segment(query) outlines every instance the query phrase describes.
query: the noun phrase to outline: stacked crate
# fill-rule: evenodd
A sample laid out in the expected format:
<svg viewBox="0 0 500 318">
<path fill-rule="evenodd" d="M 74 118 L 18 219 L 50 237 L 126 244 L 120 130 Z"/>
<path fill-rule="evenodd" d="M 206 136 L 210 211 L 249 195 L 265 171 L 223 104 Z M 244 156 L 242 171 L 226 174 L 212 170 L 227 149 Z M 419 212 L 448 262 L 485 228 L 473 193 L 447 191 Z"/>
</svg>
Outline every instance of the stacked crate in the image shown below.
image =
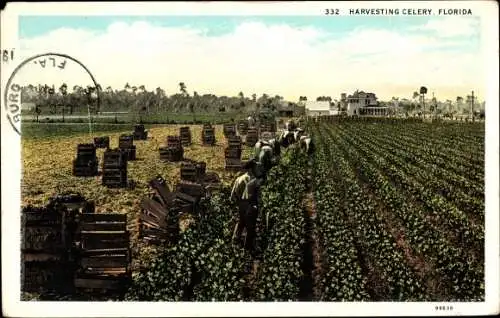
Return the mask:
<svg viewBox="0 0 500 318">
<path fill-rule="evenodd" d="M 191 145 L 192 141 L 192 139 L 191 132 L 189 127 L 185 126 L 186 127 L 181 127 L 179 132 L 182 146 L 186 147 Z"/>
<path fill-rule="evenodd" d="M 202 144 L 205 145 L 211 145 L 211 146 L 215 145 L 216 141 L 215 134 L 215 128 L 213 127 L 209 124 L 204 124 L 202 130 Z"/>
<path fill-rule="evenodd" d="M 22 224 L 22 238 L 21 287 L 22 291 L 31 292 L 52 291 L 62 293 L 67 293 L 72 291 L 72 277 L 74 268 L 71 264 L 70 254 L 72 242 L 66 227 L 69 223 L 65 209 L 59 208 L 57 209 L 48 207 L 36 208 L 29 206 L 22 210 L 21 218 Z"/>
<path fill-rule="evenodd" d="M 237 122 L 239 123 L 238 124 L 237 129 L 240 135 L 246 135 L 248 130 L 248 122 L 245 120 L 241 120 Z"/>
<path fill-rule="evenodd" d="M 138 124 L 134 126 L 133 139 L 136 140 L 147 140 L 148 132 L 145 128 L 143 124 Z"/>
<path fill-rule="evenodd" d="M 129 244 L 129 233 L 126 228 L 127 226 L 127 216 L 123 214 L 84 213 L 79 215 L 79 219 L 77 232 L 78 242 L 77 268 L 74 279 L 74 284 L 77 289 L 92 292 L 96 291 L 101 292 L 115 292 L 122 293 L 126 290 L 131 278 L 131 271 L 130 266 L 131 260 L 131 256 Z"/>
<path fill-rule="evenodd" d="M 96 156 L 96 148 L 94 144 L 79 144 L 77 147 L 77 158 L 73 162 L 73 175 L 81 177 L 96 176 L 98 173 L 98 160 Z"/>
<path fill-rule="evenodd" d="M 277 130 L 276 123 L 272 121 L 265 121 L 261 123 L 260 128 L 261 132 L 276 132 Z"/>
<path fill-rule="evenodd" d="M 143 199 L 141 203 L 141 212 L 139 213 L 138 228 L 139 237 L 150 243 L 156 244 L 168 242 L 174 244 L 177 240 L 179 232 L 179 216 L 184 213 L 192 213 L 195 209 L 196 199 L 187 194 L 171 191 L 168 186 L 160 176 L 150 181 L 149 185 L 155 192 L 153 196 Z"/>
<path fill-rule="evenodd" d="M 126 153 L 127 159 L 127 160 L 131 161 L 132 160 L 136 160 L 136 147 L 133 143 L 134 139 L 132 135 L 121 135 L 119 138 L 119 149 Z"/>
<path fill-rule="evenodd" d="M 241 160 L 242 146 L 241 137 L 234 135 L 228 137 L 228 146 L 225 150 L 225 170 L 240 170 L 242 165 L 241 164 Z"/>
<path fill-rule="evenodd" d="M 247 134 L 245 140 L 247 146 L 252 147 L 257 143 L 258 139 L 258 130 L 254 128 L 250 128 L 252 129 L 248 129 Z"/>
<path fill-rule="evenodd" d="M 103 166 L 102 184 L 108 187 L 116 187 L 121 188 L 127 186 L 127 154 L 119 149 L 109 149 L 104 153 Z"/>
<path fill-rule="evenodd" d="M 176 162 L 180 161 L 183 159 L 183 155 L 184 153 L 181 138 L 178 136 L 167 136 L 167 143 L 166 147 L 160 147 L 159 150 L 160 155 L 160 159 L 165 161 Z"/>
<path fill-rule="evenodd" d="M 109 148 L 110 141 L 109 136 L 104 136 L 102 137 L 94 137 L 94 144 L 96 148 Z"/>
<path fill-rule="evenodd" d="M 224 124 L 223 127 L 223 132 L 225 137 L 227 138 L 227 137 L 232 135 L 236 135 L 236 125 L 234 124 Z"/>
<path fill-rule="evenodd" d="M 203 180 L 204 177 L 206 173 L 206 163 L 204 162 L 185 162 L 181 164 L 180 175 L 182 180 L 184 180 L 192 182 L 198 182 L 199 180 Z"/>
</svg>

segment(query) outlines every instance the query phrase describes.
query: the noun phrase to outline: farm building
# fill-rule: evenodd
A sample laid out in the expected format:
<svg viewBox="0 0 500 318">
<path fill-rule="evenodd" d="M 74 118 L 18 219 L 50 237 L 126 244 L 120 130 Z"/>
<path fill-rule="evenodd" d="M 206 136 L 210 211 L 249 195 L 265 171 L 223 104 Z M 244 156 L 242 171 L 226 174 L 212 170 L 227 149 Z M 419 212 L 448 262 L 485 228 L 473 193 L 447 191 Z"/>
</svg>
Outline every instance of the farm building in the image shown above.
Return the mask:
<svg viewBox="0 0 500 318">
<path fill-rule="evenodd" d="M 352 94 L 346 97 L 343 94 L 342 98 L 347 101 L 347 113 L 351 116 L 355 115 L 362 116 L 384 116 L 388 114 L 388 107 L 383 106 L 379 106 L 376 95 L 373 93 L 368 93 L 361 91 L 357 91 Z"/>
<path fill-rule="evenodd" d="M 307 116 L 311 116 L 313 117 L 330 115 L 330 111 L 331 107 L 329 101 L 308 101 L 305 103 L 305 107 Z"/>
</svg>

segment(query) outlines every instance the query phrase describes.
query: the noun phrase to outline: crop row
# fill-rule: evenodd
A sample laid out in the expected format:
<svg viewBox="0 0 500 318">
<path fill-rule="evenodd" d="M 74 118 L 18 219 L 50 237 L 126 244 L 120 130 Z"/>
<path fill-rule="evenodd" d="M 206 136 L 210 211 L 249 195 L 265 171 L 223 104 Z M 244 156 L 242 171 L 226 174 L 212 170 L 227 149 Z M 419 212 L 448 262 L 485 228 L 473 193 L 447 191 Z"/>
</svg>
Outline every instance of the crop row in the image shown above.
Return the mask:
<svg viewBox="0 0 500 318">
<path fill-rule="evenodd" d="M 427 184 L 415 181 L 414 176 L 425 174 L 424 170 L 412 167 L 399 161 L 397 156 L 392 155 L 387 151 L 381 151 L 379 147 L 368 140 L 351 134 L 341 134 L 345 139 L 355 146 L 362 156 L 375 160 L 379 158 L 384 163 L 378 166 L 409 194 L 423 203 L 427 210 L 447 232 L 452 233 L 459 237 L 459 242 L 465 246 L 480 249 L 484 248 L 484 226 L 470 223 L 465 213 L 458 209 L 452 204 L 444 200 L 442 196 L 438 195 L 436 190 Z M 392 162 L 398 162 L 400 166 L 395 166 Z M 431 176 L 427 176 L 422 179 L 431 179 Z"/>
<path fill-rule="evenodd" d="M 324 182 L 335 183 L 336 187 L 335 191 L 339 194 L 342 205 L 341 210 L 344 218 L 351 227 L 359 253 L 364 256 L 365 266 L 370 275 L 377 279 L 371 283 L 378 286 L 372 287 L 375 298 L 379 300 L 425 300 L 427 296 L 423 283 L 413 270 L 406 265 L 403 253 L 396 248 L 397 244 L 394 237 L 387 231 L 385 222 L 381 216 L 376 213 L 376 203 L 365 193 L 363 188 L 359 185 L 347 159 L 343 156 L 332 135 L 327 135 L 318 138 L 326 138 L 323 144 L 327 150 L 325 159 L 330 165 L 330 173 L 324 175 Z M 324 210 L 317 213 L 331 213 L 330 211 Z"/>
<path fill-rule="evenodd" d="M 317 152 L 315 153 L 314 186 L 315 207 L 317 212 L 315 222 L 318 234 L 319 243 L 323 252 L 322 259 L 322 276 L 317 287 L 320 291 L 320 300 L 329 301 L 361 301 L 371 299 L 366 290 L 366 278 L 363 274 L 355 243 L 355 235 L 343 215 L 343 206 L 340 192 L 336 184 L 327 179 L 333 173 L 324 138 L 317 138 Z"/>
<path fill-rule="evenodd" d="M 369 153 L 368 149 L 360 152 L 358 148 L 363 146 L 356 144 L 345 135 L 341 138 L 337 129 L 332 126 L 321 128 L 330 130 L 330 135 L 333 139 L 332 144 L 338 144 L 348 160 L 387 208 L 389 213 L 394 215 L 403 224 L 406 234 L 406 238 L 417 253 L 425 256 L 428 263 L 434 265 L 439 274 L 444 280 L 446 284 L 441 292 L 451 300 L 478 300 L 484 297 L 484 283 L 483 279 L 484 271 L 480 264 L 473 264 L 464 249 L 453 247 L 436 229 L 429 221 L 425 212 L 417 206 L 411 204 L 396 183 L 381 173 L 380 168 L 387 166 L 387 161 L 373 153 L 370 162 L 365 156 Z M 354 129 L 350 134 L 355 134 Z"/>
<path fill-rule="evenodd" d="M 451 144 L 454 149 L 463 149 L 478 148 L 476 149 L 484 148 L 484 138 L 485 134 L 484 125 L 462 125 L 444 124 L 438 123 L 440 124 L 412 125 L 407 125 L 407 128 L 404 134 L 406 136 L 413 136 L 419 139 L 424 139 L 429 141 L 440 147 L 443 146 L 448 150 L 453 148 L 448 148 Z M 433 131 L 431 135 L 429 135 L 429 131 Z"/>
<path fill-rule="evenodd" d="M 373 135 L 373 132 L 378 132 L 379 138 L 385 138 L 386 142 L 396 146 L 411 149 L 415 157 L 425 160 L 432 160 L 433 163 L 442 168 L 467 177 L 481 186 L 484 181 L 484 149 L 478 150 L 471 149 L 471 145 L 464 151 L 453 149 L 446 149 L 449 143 L 441 145 L 432 140 L 428 140 L 425 136 L 409 135 L 404 129 L 393 131 L 373 126 L 369 126 L 357 127 L 360 132 Z"/>
<path fill-rule="evenodd" d="M 261 215 L 263 220 L 268 220 L 268 228 L 263 231 L 261 240 L 266 242 L 264 249 L 263 259 L 258 269 L 255 287 L 255 300 L 298 300 L 300 295 L 300 283 L 303 278 L 302 264 L 304 260 L 303 249 L 305 243 L 305 223 L 303 201 L 306 188 L 304 168 L 306 164 L 305 155 L 290 147 L 282 156 L 280 164 L 269 171 L 268 182 L 262 192 L 262 204 Z"/>
<path fill-rule="evenodd" d="M 388 159 L 400 169 L 426 184 L 426 188 L 432 189 L 434 192 L 439 193 L 450 200 L 474 218 L 478 219 L 480 223 L 484 223 L 484 193 L 478 189 L 474 190 L 470 182 L 466 182 L 465 187 L 469 192 L 473 191 L 473 195 L 464 192 L 461 187 L 457 187 L 456 182 L 450 181 L 456 179 L 456 175 L 448 171 L 438 168 L 428 160 L 427 161 L 421 160 L 416 161 L 414 153 L 411 148 L 401 145 L 399 146 L 382 138 L 378 138 L 371 134 L 362 132 L 357 129 L 359 140 L 369 143 L 377 152 L 387 154 L 386 159 Z"/>
</svg>

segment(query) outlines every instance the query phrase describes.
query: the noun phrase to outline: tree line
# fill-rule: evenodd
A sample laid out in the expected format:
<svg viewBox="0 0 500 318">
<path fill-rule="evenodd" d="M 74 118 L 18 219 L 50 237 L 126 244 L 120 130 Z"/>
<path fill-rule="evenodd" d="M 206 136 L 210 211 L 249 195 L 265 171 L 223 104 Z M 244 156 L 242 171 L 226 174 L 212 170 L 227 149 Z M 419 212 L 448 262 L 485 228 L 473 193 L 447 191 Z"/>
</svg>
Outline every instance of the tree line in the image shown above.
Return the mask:
<svg viewBox="0 0 500 318">
<path fill-rule="evenodd" d="M 205 94 L 201 95 L 194 91 L 190 94 L 184 82 L 179 82 L 178 92 L 168 96 L 162 88 L 158 87 L 154 90 L 148 91 L 144 85 L 134 86 L 128 83 L 120 90 L 114 89 L 110 86 L 103 88 L 99 85 L 86 87 L 75 85 L 70 92 L 66 83 L 58 87 L 54 85 L 28 85 L 23 87 L 21 96 L 23 103 L 31 103 L 35 106 L 32 111 L 38 114 L 66 114 L 85 113 L 89 110 L 95 114 L 99 112 L 125 112 L 145 115 L 167 113 L 187 113 L 204 112 L 208 113 L 219 112 L 258 112 L 265 108 L 275 112 L 284 101 L 283 97 L 278 95 L 272 96 L 265 93 L 258 97 L 255 93 L 247 97 L 240 91 L 237 96 L 217 96 L 213 94 Z"/>
</svg>

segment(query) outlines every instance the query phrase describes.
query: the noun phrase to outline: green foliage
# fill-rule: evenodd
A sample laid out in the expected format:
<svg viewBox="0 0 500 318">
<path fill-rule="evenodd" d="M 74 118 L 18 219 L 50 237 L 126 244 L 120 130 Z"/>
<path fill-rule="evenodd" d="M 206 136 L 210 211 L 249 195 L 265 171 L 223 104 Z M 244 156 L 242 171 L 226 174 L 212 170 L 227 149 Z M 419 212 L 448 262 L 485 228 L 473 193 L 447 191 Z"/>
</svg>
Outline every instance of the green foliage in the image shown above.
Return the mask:
<svg viewBox="0 0 500 318">
<path fill-rule="evenodd" d="M 268 242 L 262 263 L 259 269 L 255 292 L 257 300 L 297 300 L 299 295 L 299 283 L 303 274 L 301 266 L 303 261 L 302 249 L 305 242 L 305 227 L 304 212 L 302 202 L 306 188 L 305 181 L 305 173 L 306 159 L 303 153 L 299 153 L 297 149 L 291 148 L 284 154 L 280 165 L 271 170 L 268 177 L 268 183 L 262 192 L 262 199 L 263 203 L 261 216 L 269 215 L 269 229 L 262 235 L 266 237 L 260 239 Z"/>
<path fill-rule="evenodd" d="M 149 267 L 134 277 L 133 284 L 127 296 L 127 300 L 172 301 L 201 300 L 234 301 L 243 299 L 243 279 L 247 254 L 239 249 L 233 250 L 228 231 L 226 231 L 232 219 L 232 205 L 228 200 L 228 194 L 224 192 L 214 196 L 201 205 L 208 213 L 207 217 L 198 219 L 197 226 L 190 228 L 184 232 L 176 245 L 160 251 L 158 257 L 154 258 Z"/>
</svg>

